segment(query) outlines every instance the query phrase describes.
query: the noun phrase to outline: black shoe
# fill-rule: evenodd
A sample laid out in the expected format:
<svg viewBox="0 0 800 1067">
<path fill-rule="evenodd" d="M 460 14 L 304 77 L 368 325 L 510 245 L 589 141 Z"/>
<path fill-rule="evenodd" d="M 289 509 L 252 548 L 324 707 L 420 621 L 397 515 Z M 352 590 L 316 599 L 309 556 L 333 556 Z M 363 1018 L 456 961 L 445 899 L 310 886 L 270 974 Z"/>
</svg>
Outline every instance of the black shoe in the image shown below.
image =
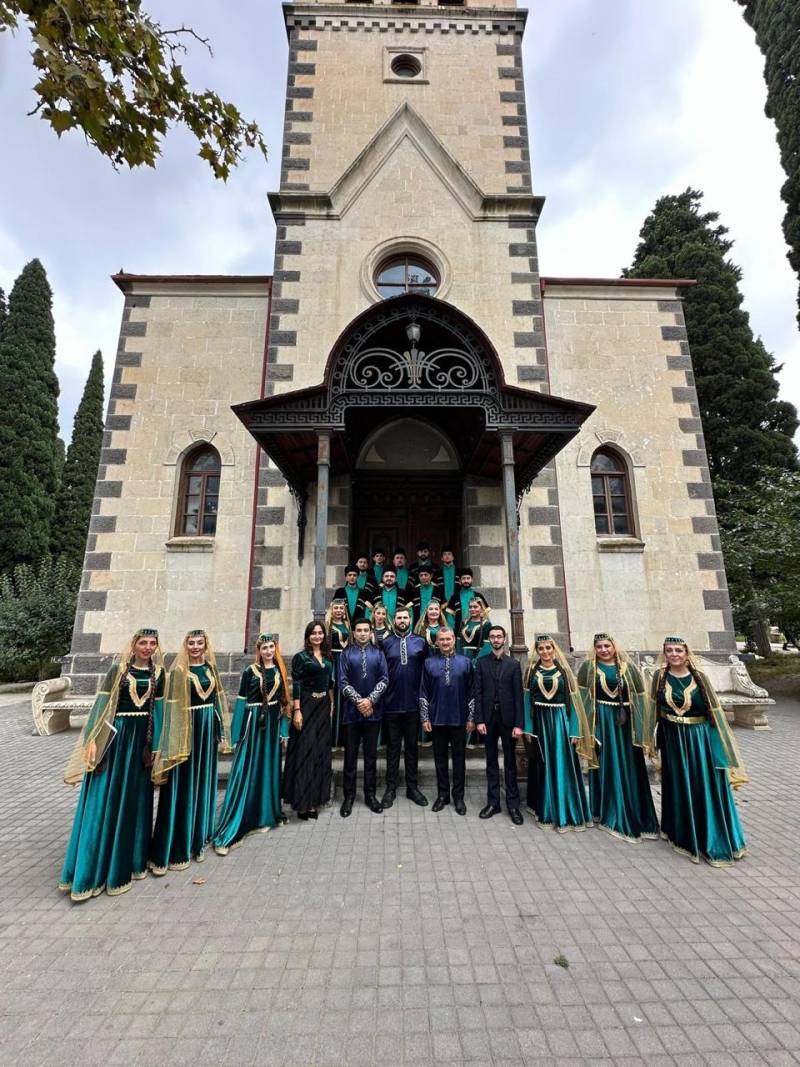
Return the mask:
<svg viewBox="0 0 800 1067">
<path fill-rule="evenodd" d="M 395 790 L 387 788 L 380 802 L 383 809 L 388 809 L 392 807 L 396 796 Z"/>
<path fill-rule="evenodd" d="M 467 811 L 465 803 L 463 799 L 454 800 L 454 805 L 456 813 L 461 816 L 465 816 Z"/>
<path fill-rule="evenodd" d="M 523 817 L 521 812 L 519 808 L 510 808 L 508 812 L 510 818 L 513 824 L 518 826 L 523 824 Z"/>
<path fill-rule="evenodd" d="M 419 806 L 428 806 L 428 798 L 416 787 L 409 787 L 406 791 L 406 797 Z"/>
<path fill-rule="evenodd" d="M 371 812 L 378 814 L 383 812 L 383 807 L 375 795 L 370 795 L 365 797 L 365 803 Z"/>
<path fill-rule="evenodd" d="M 440 812 L 446 806 L 450 804 L 449 798 L 438 795 L 432 806 L 432 810 L 435 812 Z"/>
<path fill-rule="evenodd" d="M 345 797 L 340 808 L 340 813 L 341 817 L 345 818 L 350 816 L 353 808 L 354 798 L 352 797 Z"/>
<path fill-rule="evenodd" d="M 313 820 L 317 820 L 318 816 L 318 812 L 316 810 L 312 810 L 308 812 L 308 818 L 312 819 Z"/>
<path fill-rule="evenodd" d="M 284 825 L 289 823 L 289 819 L 285 812 L 281 808 L 281 810 L 277 817 L 279 825 Z"/>
<path fill-rule="evenodd" d="M 479 818 L 485 820 L 489 819 L 495 815 L 500 813 L 501 809 L 499 805 L 487 804 L 479 813 Z"/>
<path fill-rule="evenodd" d="M 306 812 L 298 812 L 298 818 L 302 821 L 307 821 L 310 815 Z"/>
</svg>

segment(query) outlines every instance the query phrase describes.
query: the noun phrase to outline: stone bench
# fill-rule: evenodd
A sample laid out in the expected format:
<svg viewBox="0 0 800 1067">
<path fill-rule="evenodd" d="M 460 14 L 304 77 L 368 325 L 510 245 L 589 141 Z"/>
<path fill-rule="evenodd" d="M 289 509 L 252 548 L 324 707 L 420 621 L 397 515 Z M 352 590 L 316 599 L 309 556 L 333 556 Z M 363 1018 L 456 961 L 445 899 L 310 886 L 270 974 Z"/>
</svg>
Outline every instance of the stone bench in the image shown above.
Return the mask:
<svg viewBox="0 0 800 1067">
<path fill-rule="evenodd" d="M 35 685 L 31 695 L 34 734 L 41 736 L 45 736 L 64 731 L 75 725 L 72 718 L 85 717 L 90 710 L 93 702 L 92 698 L 67 697 L 72 688 L 69 677 L 59 677 L 40 682 Z"/>
<path fill-rule="evenodd" d="M 766 690 L 756 685 L 749 676 L 746 666 L 737 655 L 731 654 L 725 662 L 713 661 L 701 656 L 696 657 L 700 668 L 709 678 L 720 700 L 721 705 L 729 722 L 744 728 L 756 730 L 770 730 L 767 708 L 775 703 Z M 641 662 L 647 682 L 652 678 L 656 665 L 653 656 L 643 656 Z"/>
</svg>

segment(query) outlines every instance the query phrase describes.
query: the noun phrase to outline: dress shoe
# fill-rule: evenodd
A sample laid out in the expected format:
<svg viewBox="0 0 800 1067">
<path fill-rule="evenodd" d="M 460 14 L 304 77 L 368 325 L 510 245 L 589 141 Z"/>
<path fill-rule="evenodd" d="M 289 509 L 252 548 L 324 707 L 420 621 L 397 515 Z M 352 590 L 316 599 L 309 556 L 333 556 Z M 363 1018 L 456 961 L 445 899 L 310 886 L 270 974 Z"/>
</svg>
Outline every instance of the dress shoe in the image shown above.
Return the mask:
<svg viewBox="0 0 800 1067">
<path fill-rule="evenodd" d="M 466 811 L 467 811 L 465 803 L 463 799 L 454 800 L 454 806 L 455 810 L 458 815 L 462 816 L 466 815 Z"/>
<path fill-rule="evenodd" d="M 353 808 L 354 798 L 352 797 L 345 797 L 340 808 L 340 813 L 341 817 L 345 818 L 350 816 Z"/>
<path fill-rule="evenodd" d="M 498 805 L 487 804 L 479 813 L 479 818 L 485 820 L 489 819 L 495 815 L 500 813 L 502 808 Z"/>
<path fill-rule="evenodd" d="M 406 791 L 406 797 L 419 806 L 428 806 L 428 799 L 417 787 L 409 787 Z"/>
<path fill-rule="evenodd" d="M 309 817 L 308 813 L 306 812 L 298 812 L 298 819 L 302 821 L 307 821 Z"/>
<path fill-rule="evenodd" d="M 318 816 L 318 812 L 316 810 L 312 810 L 308 812 L 308 817 L 313 820 L 317 820 Z"/>
<path fill-rule="evenodd" d="M 371 812 L 378 814 L 382 813 L 383 809 L 382 803 L 378 801 L 376 795 L 370 795 L 365 797 L 365 803 Z"/>
<path fill-rule="evenodd" d="M 392 789 L 387 789 L 384 794 L 380 802 L 383 809 L 387 809 L 391 808 L 394 802 L 396 795 L 395 791 Z"/>
<path fill-rule="evenodd" d="M 432 810 L 435 812 L 440 812 L 446 806 L 450 804 L 449 798 L 438 795 L 432 806 Z"/>
<path fill-rule="evenodd" d="M 511 808 L 508 812 L 510 818 L 513 824 L 518 826 L 523 824 L 523 817 L 521 812 L 519 808 Z"/>
</svg>

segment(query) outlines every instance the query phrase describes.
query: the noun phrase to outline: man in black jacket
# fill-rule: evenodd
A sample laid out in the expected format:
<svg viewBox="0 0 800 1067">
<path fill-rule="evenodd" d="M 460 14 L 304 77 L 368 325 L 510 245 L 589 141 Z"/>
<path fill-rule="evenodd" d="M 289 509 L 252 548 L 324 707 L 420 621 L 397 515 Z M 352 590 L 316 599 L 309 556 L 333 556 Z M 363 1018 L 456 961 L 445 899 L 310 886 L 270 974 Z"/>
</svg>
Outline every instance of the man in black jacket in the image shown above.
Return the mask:
<svg viewBox="0 0 800 1067">
<path fill-rule="evenodd" d="M 498 740 L 502 742 L 503 751 L 506 804 L 511 821 L 516 825 L 522 825 L 515 753 L 515 740 L 523 734 L 524 714 L 522 677 L 519 661 L 505 653 L 506 631 L 502 626 L 494 624 L 488 632 L 492 653 L 475 660 L 474 671 L 475 722 L 479 733 L 484 737 L 485 745 L 488 802 L 478 815 L 482 819 L 488 819 L 500 812 Z"/>
</svg>

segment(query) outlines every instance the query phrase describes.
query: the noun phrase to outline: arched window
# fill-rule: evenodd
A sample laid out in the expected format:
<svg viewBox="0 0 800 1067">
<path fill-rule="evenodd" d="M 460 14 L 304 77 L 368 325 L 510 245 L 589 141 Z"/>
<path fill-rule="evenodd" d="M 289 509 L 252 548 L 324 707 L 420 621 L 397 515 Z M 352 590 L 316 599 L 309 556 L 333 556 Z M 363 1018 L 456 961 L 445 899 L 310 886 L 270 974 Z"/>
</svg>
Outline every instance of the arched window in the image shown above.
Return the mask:
<svg viewBox="0 0 800 1067">
<path fill-rule="evenodd" d="M 220 456 L 211 445 L 204 444 L 189 452 L 183 460 L 176 526 L 176 536 L 215 536 L 217 521 L 220 477 Z"/>
<path fill-rule="evenodd" d="M 609 447 L 596 450 L 591 462 L 591 479 L 596 533 L 601 536 L 626 535 L 632 537 L 635 533 L 633 519 L 632 501 L 627 467 L 621 456 Z"/>
<path fill-rule="evenodd" d="M 382 261 L 375 275 L 375 286 L 382 297 L 386 298 L 407 293 L 420 293 L 430 296 L 435 295 L 440 283 L 437 273 L 433 266 L 420 256 L 407 254 L 395 256 Z"/>
</svg>

